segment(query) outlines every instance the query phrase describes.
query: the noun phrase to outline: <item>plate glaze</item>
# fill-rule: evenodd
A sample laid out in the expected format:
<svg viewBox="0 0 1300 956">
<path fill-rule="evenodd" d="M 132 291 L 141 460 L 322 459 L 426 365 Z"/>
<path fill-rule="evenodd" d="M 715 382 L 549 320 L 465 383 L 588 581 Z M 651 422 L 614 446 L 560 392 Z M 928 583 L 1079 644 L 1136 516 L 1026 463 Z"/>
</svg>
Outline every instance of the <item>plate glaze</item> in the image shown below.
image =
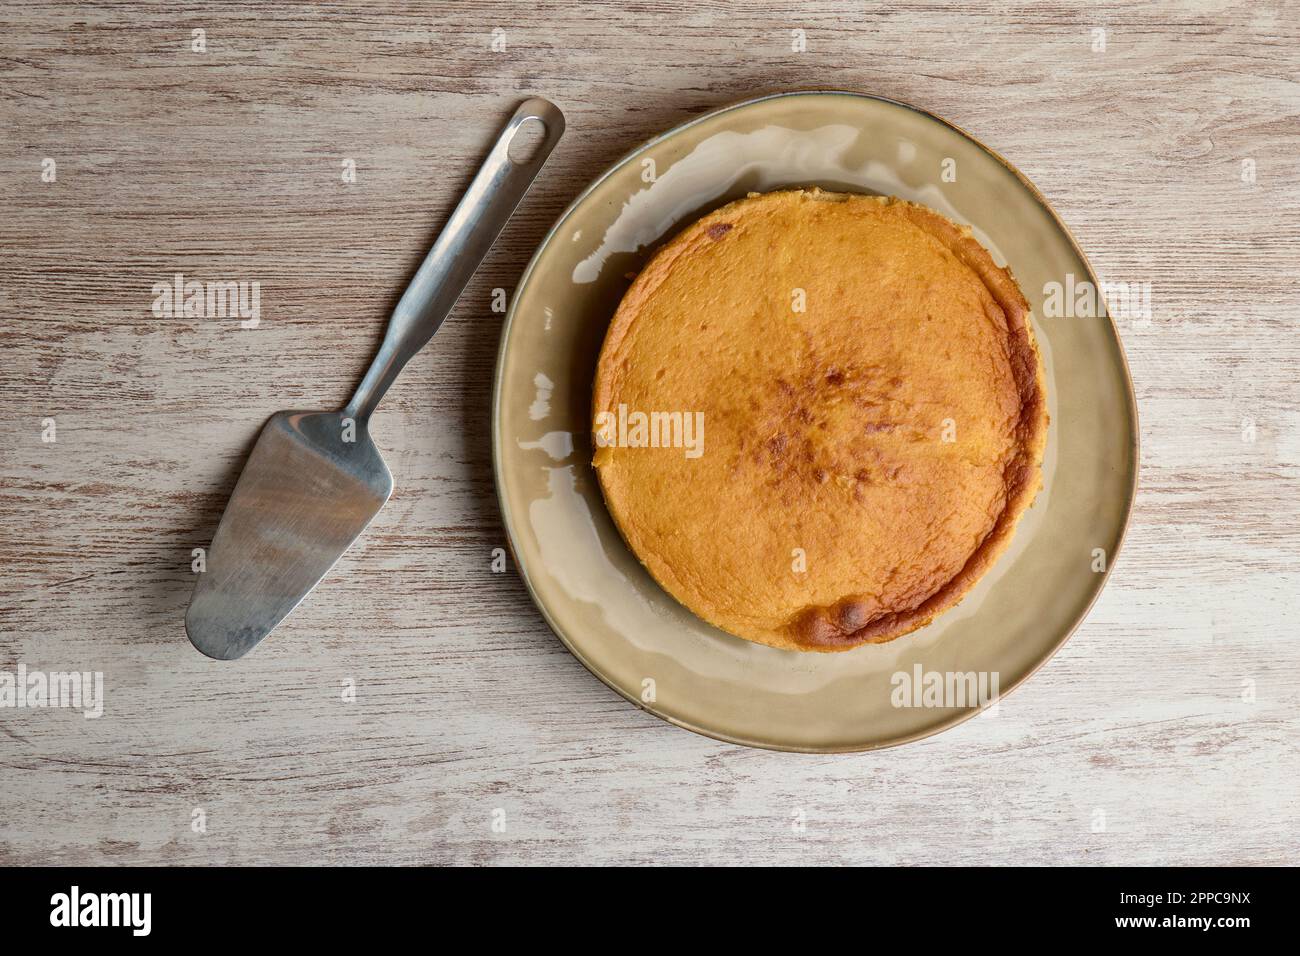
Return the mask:
<svg viewBox="0 0 1300 956">
<path fill-rule="evenodd" d="M 1005 161 L 954 126 L 905 104 L 847 91 L 807 91 L 772 95 L 727 107 L 688 122 L 636 149 L 595 181 L 561 216 L 526 268 L 505 321 L 493 398 L 494 468 L 503 516 L 518 569 L 549 625 L 585 667 L 632 702 L 679 726 L 730 742 L 775 749 L 823 752 L 869 750 L 923 738 L 978 713 L 975 707 L 897 706 L 897 674 L 994 674 L 1003 696 L 1029 676 L 1065 642 L 1100 592 L 1122 540 L 1135 489 L 1138 433 L 1132 388 L 1118 336 L 1102 302 L 1099 317 L 1042 318 L 1048 284 L 1098 282 L 1068 233 L 1039 193 Z M 734 638 L 702 622 L 659 588 L 626 547 L 605 508 L 590 462 L 591 381 L 606 328 L 630 280 L 660 244 L 700 215 L 753 191 L 804 186 L 901 196 L 967 224 L 1000 265 L 1010 265 L 1034 311 L 1033 322 L 1046 373 L 1051 420 L 1041 494 L 1022 519 L 1009 550 L 961 603 L 925 628 L 891 642 L 828 655 L 779 650 Z"/>
</svg>

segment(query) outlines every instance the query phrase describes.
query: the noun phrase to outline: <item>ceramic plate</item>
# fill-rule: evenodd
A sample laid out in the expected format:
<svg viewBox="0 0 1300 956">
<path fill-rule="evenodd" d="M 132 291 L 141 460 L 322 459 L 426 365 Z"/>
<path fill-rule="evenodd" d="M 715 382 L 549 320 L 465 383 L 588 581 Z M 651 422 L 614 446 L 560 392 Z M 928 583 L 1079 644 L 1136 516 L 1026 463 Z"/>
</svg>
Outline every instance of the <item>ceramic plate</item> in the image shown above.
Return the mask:
<svg viewBox="0 0 1300 956">
<path fill-rule="evenodd" d="M 630 701 L 681 727 L 731 742 L 776 749 L 811 751 L 867 750 L 915 740 L 958 723 L 1026 679 L 1066 641 L 1102 588 L 1122 538 L 1135 488 L 1137 457 L 1136 409 L 1122 348 L 1103 302 L 1099 314 L 1053 317 L 1062 311 L 1056 288 L 1075 296 L 1097 281 L 1071 237 L 1037 190 L 1004 160 L 949 123 L 910 106 L 859 93 L 810 91 L 764 96 L 699 117 L 643 145 L 597 179 L 563 214 L 527 266 L 505 322 L 494 391 L 494 467 L 503 516 L 519 571 L 548 624 L 585 667 Z M 597 353 L 622 293 L 655 249 L 693 219 L 746 193 L 800 185 L 893 195 L 925 204 L 972 229 L 1001 265 L 1009 265 L 1034 309 L 1034 326 L 1046 369 L 1051 419 L 1042 493 L 1022 520 L 1010 549 L 965 600 L 925 628 L 887 644 L 831 654 L 782 651 L 736 639 L 704 623 L 666 594 L 632 556 L 607 514 L 590 462 L 590 395 Z"/>
</svg>

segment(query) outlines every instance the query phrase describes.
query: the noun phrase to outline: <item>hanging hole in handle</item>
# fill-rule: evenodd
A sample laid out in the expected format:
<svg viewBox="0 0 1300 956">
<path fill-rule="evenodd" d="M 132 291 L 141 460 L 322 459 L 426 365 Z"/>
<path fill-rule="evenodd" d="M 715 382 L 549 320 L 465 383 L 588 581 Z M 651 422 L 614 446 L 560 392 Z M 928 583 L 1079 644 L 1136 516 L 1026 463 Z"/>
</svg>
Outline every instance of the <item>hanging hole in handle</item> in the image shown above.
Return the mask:
<svg viewBox="0 0 1300 956">
<path fill-rule="evenodd" d="M 525 165 L 535 161 L 547 138 L 547 129 L 544 121 L 537 117 L 524 117 L 514 132 L 507 150 L 510 160 L 517 165 Z"/>
</svg>

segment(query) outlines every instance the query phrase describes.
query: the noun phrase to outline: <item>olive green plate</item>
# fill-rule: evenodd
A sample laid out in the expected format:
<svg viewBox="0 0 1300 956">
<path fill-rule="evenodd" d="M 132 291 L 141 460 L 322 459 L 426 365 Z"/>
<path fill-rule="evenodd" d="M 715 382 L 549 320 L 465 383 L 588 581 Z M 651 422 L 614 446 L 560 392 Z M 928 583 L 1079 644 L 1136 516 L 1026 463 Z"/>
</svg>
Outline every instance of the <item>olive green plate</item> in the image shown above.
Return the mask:
<svg viewBox="0 0 1300 956">
<path fill-rule="evenodd" d="M 1138 439 L 1134 397 L 1117 331 L 1109 317 L 1091 318 L 1043 318 L 1047 283 L 1096 281 L 1084 257 L 1041 195 L 1003 159 L 947 122 L 903 104 L 853 92 L 809 91 L 764 96 L 697 118 L 641 146 L 596 180 L 563 214 L 526 268 L 505 323 L 494 388 L 494 465 L 501 507 L 518 568 L 539 608 L 560 639 L 589 670 L 629 700 L 679 726 L 727 741 L 768 748 L 809 751 L 867 750 L 917 740 L 978 713 L 978 707 L 899 706 L 900 674 L 986 674 L 1004 695 L 1046 662 L 1077 626 L 1102 588 L 1122 538 L 1135 489 Z M 965 601 L 926 628 L 887 644 L 833 654 L 785 652 L 736 639 L 704 623 L 663 592 L 629 552 L 608 515 L 590 464 L 590 395 L 595 363 L 607 325 L 629 281 L 658 245 L 699 215 L 750 192 L 807 184 L 838 190 L 891 194 L 925 204 L 971 227 L 999 262 L 1009 264 L 1034 309 L 1034 325 L 1047 370 L 1051 427 L 1041 496 L 1023 519 L 1010 549 Z"/>
</svg>

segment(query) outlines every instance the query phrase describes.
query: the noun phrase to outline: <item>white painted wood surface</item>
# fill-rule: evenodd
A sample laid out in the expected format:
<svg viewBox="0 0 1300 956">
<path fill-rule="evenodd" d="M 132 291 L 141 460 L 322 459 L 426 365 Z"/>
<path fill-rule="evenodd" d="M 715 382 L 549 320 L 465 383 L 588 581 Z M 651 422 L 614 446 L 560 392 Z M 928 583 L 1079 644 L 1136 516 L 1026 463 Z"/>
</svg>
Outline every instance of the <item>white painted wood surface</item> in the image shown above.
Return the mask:
<svg viewBox="0 0 1300 956">
<path fill-rule="evenodd" d="M 308 4 L 50 4 L 4 0 L 0 43 L 0 466 L 0 669 L 102 670 L 107 707 L 98 721 L 68 710 L 0 710 L 0 863 L 505 862 L 1294 863 L 1300 835 L 1300 390 L 1297 285 L 1300 27 L 1282 0 L 1169 3 L 810 3 L 774 5 L 666 0 L 635 5 L 349 3 L 318 11 Z M 1126 547 L 1104 596 L 1064 651 L 999 710 L 920 744 L 869 755 L 798 757 L 729 747 L 673 728 L 628 705 L 584 671 L 549 632 L 515 575 L 490 573 L 491 550 L 504 544 L 490 473 L 489 392 L 501 317 L 489 311 L 492 288 L 510 288 L 551 221 L 585 183 L 637 142 L 685 118 L 755 92 L 809 86 L 860 88 L 919 104 L 966 128 L 1018 165 L 1056 205 L 1103 277 L 1152 283 L 1154 322 L 1123 330 L 1142 415 L 1143 480 Z M 399 489 L 372 529 L 274 638 L 235 667 L 202 660 L 183 636 L 192 548 L 206 545 L 257 427 L 276 408 L 337 406 L 361 374 L 397 294 L 503 118 L 527 94 L 552 97 L 568 114 L 569 135 L 433 346 L 409 367 L 375 424 Z M 260 281 L 262 323 L 154 317 L 150 287 L 180 272 L 193 279 Z M 191 52 L 191 30 L 205 30 L 206 53 Z M 57 181 L 41 181 L 43 158 L 56 160 Z M 807 52 L 791 51 L 794 29 L 806 30 Z M 41 441 L 45 418 L 56 420 L 56 442 Z"/>
</svg>

